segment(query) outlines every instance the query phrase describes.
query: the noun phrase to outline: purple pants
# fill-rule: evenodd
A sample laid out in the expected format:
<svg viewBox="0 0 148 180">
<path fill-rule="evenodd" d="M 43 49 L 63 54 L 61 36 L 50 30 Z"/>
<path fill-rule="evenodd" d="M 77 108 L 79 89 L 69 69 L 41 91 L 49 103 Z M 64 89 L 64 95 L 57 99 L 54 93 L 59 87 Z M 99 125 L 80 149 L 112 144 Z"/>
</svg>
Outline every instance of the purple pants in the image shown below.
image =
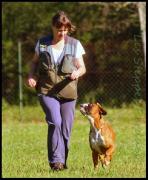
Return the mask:
<svg viewBox="0 0 148 180">
<path fill-rule="evenodd" d="M 66 165 L 66 162 L 68 155 L 70 135 L 71 135 L 71 131 L 74 119 L 74 115 L 75 111 L 76 100 L 70 100 L 72 101 L 66 100 L 60 100 L 53 97 L 51 97 L 44 95 L 40 95 L 39 98 L 40 103 L 45 113 L 46 117 L 46 121 L 48 125 L 48 135 L 47 139 L 48 153 L 48 159 L 49 163 L 61 162 L 62 163 Z"/>
</svg>

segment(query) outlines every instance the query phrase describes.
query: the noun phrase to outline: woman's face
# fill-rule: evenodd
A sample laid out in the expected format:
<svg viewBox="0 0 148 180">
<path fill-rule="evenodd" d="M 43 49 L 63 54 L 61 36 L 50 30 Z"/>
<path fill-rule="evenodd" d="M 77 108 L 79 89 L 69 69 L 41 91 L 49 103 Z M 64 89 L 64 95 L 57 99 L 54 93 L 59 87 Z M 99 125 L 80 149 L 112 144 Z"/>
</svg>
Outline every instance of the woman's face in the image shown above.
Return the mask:
<svg viewBox="0 0 148 180">
<path fill-rule="evenodd" d="M 61 28 L 57 28 L 53 26 L 52 25 L 53 34 L 54 38 L 58 40 L 59 41 L 63 39 L 64 39 L 65 35 L 67 35 L 68 31 L 68 28 L 67 28 L 63 26 Z"/>
</svg>

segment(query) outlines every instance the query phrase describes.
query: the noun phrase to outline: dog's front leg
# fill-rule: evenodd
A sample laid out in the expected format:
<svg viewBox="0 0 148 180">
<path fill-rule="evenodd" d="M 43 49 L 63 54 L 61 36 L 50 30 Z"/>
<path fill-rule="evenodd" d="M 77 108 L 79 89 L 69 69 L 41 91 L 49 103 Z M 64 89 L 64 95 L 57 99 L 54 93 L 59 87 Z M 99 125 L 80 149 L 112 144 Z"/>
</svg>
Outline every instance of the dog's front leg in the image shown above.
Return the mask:
<svg viewBox="0 0 148 180">
<path fill-rule="evenodd" d="M 94 166 L 94 169 L 97 169 L 98 167 L 98 153 L 97 152 L 93 150 L 92 153 L 93 162 Z"/>
</svg>

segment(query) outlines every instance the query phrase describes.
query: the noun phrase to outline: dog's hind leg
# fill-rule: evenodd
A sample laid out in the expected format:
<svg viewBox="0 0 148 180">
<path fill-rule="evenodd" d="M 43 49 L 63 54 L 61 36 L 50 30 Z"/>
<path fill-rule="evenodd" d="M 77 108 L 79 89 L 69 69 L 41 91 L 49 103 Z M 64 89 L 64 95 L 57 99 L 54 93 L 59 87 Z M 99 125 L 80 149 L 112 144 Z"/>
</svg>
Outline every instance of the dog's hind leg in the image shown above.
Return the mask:
<svg viewBox="0 0 148 180">
<path fill-rule="evenodd" d="M 103 167 L 105 155 L 103 154 L 99 154 L 99 159 Z"/>
<path fill-rule="evenodd" d="M 93 150 L 92 152 L 92 156 L 94 167 L 94 169 L 97 169 L 98 167 L 98 153 L 97 152 Z"/>
<path fill-rule="evenodd" d="M 105 154 L 107 154 L 105 156 L 104 163 L 107 167 L 109 165 L 112 158 L 113 153 L 115 149 L 115 146 L 113 145 L 111 146 L 110 147 L 106 152 Z"/>
</svg>

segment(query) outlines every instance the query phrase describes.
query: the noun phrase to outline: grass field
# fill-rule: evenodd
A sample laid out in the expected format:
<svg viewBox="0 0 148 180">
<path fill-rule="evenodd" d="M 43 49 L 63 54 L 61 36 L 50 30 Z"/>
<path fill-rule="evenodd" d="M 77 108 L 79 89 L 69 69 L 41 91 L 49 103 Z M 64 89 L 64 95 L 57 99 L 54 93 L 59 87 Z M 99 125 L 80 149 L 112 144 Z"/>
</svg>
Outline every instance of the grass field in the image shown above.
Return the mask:
<svg viewBox="0 0 148 180">
<path fill-rule="evenodd" d="M 110 178 L 115 177 L 115 178 L 122 177 L 120 178 L 137 177 L 146 177 L 146 114 L 145 105 L 143 102 L 129 105 L 130 106 L 122 106 L 122 108 L 114 108 L 106 107 L 108 114 L 104 118 L 111 123 L 116 133 L 116 141 L 117 147 L 109 169 L 105 170 L 100 166 L 99 170 L 95 171 L 94 172 L 88 138 L 89 128 L 89 123 L 80 113 L 78 109 L 76 111 L 74 125 L 72 131 L 69 156 L 68 161 L 68 169 L 60 172 L 52 172 L 49 168 L 47 158 L 47 126 L 44 119 L 44 115 L 40 107 L 41 106 L 31 107 L 24 107 L 23 112 L 23 118 L 21 123 L 19 120 L 19 108 L 14 106 L 3 105 L 2 112 L 2 178 L 17 178 L 21 177 L 26 178 L 49 178 L 53 177 L 58 178 L 78 177 L 83 178 L 95 177 L 99 178 L 104 177 Z"/>
</svg>

